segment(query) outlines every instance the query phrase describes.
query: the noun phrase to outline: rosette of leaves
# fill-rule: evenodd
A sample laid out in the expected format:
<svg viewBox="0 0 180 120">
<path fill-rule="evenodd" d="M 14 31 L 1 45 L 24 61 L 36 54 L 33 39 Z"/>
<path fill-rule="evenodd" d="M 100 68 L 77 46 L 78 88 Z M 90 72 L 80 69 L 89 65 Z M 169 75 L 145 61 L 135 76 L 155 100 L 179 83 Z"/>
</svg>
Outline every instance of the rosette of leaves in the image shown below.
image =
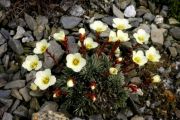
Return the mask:
<svg viewBox="0 0 180 120">
<path fill-rule="evenodd" d="M 56 85 L 61 91 L 62 95 L 60 97 L 59 96 L 61 109 L 66 109 L 64 110 L 70 111 L 74 114 L 80 116 L 85 116 L 95 114 L 104 114 L 109 117 L 114 115 L 117 111 L 119 108 L 127 106 L 126 105 L 127 95 L 127 91 L 125 91 L 123 87 L 124 81 L 124 77 L 122 73 L 120 72 L 116 75 L 110 75 L 109 72 L 109 68 L 113 66 L 113 62 L 108 56 L 104 54 L 98 55 L 95 53 L 86 58 L 87 62 L 86 66 L 79 72 L 78 73 L 67 67 L 65 67 L 58 79 Z M 72 87 L 67 87 L 67 80 L 69 79 L 73 79 L 74 81 L 74 86 Z M 90 85 L 93 81 L 96 85 L 95 89 L 91 89 Z M 119 71 L 120 71 L 120 66 L 118 67 Z M 96 98 L 94 101 L 92 97 Z"/>
</svg>

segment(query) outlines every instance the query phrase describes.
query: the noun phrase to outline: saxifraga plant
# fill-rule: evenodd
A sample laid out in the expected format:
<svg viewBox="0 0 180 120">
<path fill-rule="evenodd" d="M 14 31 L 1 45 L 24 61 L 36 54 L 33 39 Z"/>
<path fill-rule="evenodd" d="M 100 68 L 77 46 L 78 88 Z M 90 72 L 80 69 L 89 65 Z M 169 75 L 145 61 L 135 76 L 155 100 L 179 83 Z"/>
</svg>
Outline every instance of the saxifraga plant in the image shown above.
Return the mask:
<svg viewBox="0 0 180 120">
<path fill-rule="evenodd" d="M 79 39 L 77 44 L 79 45 L 79 52 L 75 53 L 70 53 L 68 46 L 68 38 L 64 31 L 53 34 L 53 40 L 57 40 L 63 47 L 65 51 L 66 55 L 65 59 L 63 58 L 64 63 L 59 63 L 52 53 L 47 49 L 51 44 L 44 39 L 36 43 L 36 47 L 33 51 L 36 55 L 28 55 L 21 66 L 29 71 L 42 69 L 42 62 L 37 55 L 46 53 L 54 62 L 55 66 L 61 66 L 61 70 L 53 76 L 50 69 L 46 69 L 43 71 L 37 71 L 36 76 L 30 87 L 32 90 L 36 91 L 45 90 L 49 87 L 53 85 L 52 89 L 54 89 L 51 96 L 55 99 L 59 101 L 60 108 L 69 112 L 77 116 L 86 116 L 96 114 L 103 114 L 107 118 L 111 118 L 117 113 L 119 109 L 126 106 L 126 101 L 130 93 L 139 95 L 143 95 L 142 91 L 137 85 L 124 81 L 124 74 L 128 76 L 128 72 L 140 66 L 144 66 L 148 61 L 153 62 L 159 62 L 161 57 L 158 51 L 152 46 L 147 50 L 146 49 L 145 55 L 143 50 L 136 50 L 138 46 L 148 43 L 150 36 L 144 29 L 140 29 L 135 33 L 133 35 L 137 43 L 134 47 L 127 50 L 126 56 L 122 59 L 120 48 L 122 43 L 130 40 L 129 35 L 124 31 L 132 27 L 131 26 L 127 19 L 113 18 L 113 26 L 118 32 L 110 31 L 109 37 L 105 40 L 99 36 L 101 33 L 107 30 L 108 26 L 100 21 L 95 21 L 90 24 L 90 28 L 95 31 L 96 40 L 94 40 L 90 37 L 88 37 L 84 28 L 79 29 Z M 153 78 L 155 82 L 160 82 L 160 77 Z M 134 66 L 129 69 L 129 65 Z"/>
</svg>

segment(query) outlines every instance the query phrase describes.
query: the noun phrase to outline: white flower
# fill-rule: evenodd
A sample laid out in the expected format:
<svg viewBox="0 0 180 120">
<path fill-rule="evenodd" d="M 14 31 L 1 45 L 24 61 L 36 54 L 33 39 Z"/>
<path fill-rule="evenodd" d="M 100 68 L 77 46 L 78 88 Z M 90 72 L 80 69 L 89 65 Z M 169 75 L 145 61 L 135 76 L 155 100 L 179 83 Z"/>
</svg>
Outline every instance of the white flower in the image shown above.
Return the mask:
<svg viewBox="0 0 180 120">
<path fill-rule="evenodd" d="M 160 76 L 158 75 L 156 75 L 152 77 L 153 81 L 151 82 L 155 83 L 159 83 L 161 80 Z"/>
<path fill-rule="evenodd" d="M 120 51 L 119 46 L 115 51 L 115 56 L 118 57 L 119 57 L 121 52 Z"/>
<path fill-rule="evenodd" d="M 120 62 L 124 59 L 122 57 L 118 57 L 117 60 L 119 62 Z"/>
<path fill-rule="evenodd" d="M 153 46 L 149 48 L 150 49 L 146 51 L 146 57 L 149 61 L 154 62 L 159 62 L 159 60 L 161 57 L 159 53 L 159 51 L 157 51 Z"/>
<path fill-rule="evenodd" d="M 41 54 L 45 52 L 50 45 L 47 41 L 48 40 L 45 39 L 41 40 L 41 41 L 36 43 L 36 46 L 34 50 L 32 51 L 36 54 Z"/>
<path fill-rule="evenodd" d="M 131 28 L 131 25 L 130 25 L 128 20 L 127 19 L 115 18 L 113 20 L 113 24 L 112 24 L 114 28 L 117 28 L 119 30 L 123 30 Z"/>
<path fill-rule="evenodd" d="M 80 34 L 84 36 L 86 32 L 84 28 L 80 28 L 79 31 Z"/>
<path fill-rule="evenodd" d="M 140 66 L 142 66 L 147 63 L 147 59 L 144 55 L 143 51 L 140 50 L 136 52 L 134 50 L 133 53 L 133 58 L 132 58 L 134 62 Z"/>
<path fill-rule="evenodd" d="M 119 41 L 124 42 L 129 41 L 130 40 L 128 36 L 128 33 L 124 33 L 122 30 L 118 30 L 117 33 L 117 37 Z"/>
<path fill-rule="evenodd" d="M 31 90 L 36 91 L 38 89 L 36 84 L 35 83 L 31 83 L 30 88 Z"/>
<path fill-rule="evenodd" d="M 96 42 L 95 43 L 91 37 L 87 37 L 84 41 L 83 43 L 87 50 L 88 48 L 88 50 L 96 48 L 99 44 Z M 80 41 L 78 41 L 78 45 L 81 47 L 82 46 Z"/>
<path fill-rule="evenodd" d="M 69 79 L 67 82 L 67 86 L 69 87 L 73 87 L 74 85 L 73 79 Z"/>
<path fill-rule="evenodd" d="M 93 41 L 93 39 L 89 37 L 87 37 L 84 41 L 84 46 L 87 47 L 85 48 L 89 50 L 97 47 L 98 45 L 98 43 Z"/>
<path fill-rule="evenodd" d="M 146 34 L 146 31 L 142 29 L 139 29 L 136 34 L 135 32 L 133 35 L 136 40 L 139 44 L 143 44 L 143 43 L 147 44 L 150 36 L 147 32 Z"/>
<path fill-rule="evenodd" d="M 76 53 L 72 54 L 68 54 L 66 57 L 66 61 L 67 61 L 66 65 L 67 67 L 72 69 L 74 72 L 78 72 L 82 70 L 81 69 L 86 65 L 86 60 L 82 57 L 80 53 Z"/>
<path fill-rule="evenodd" d="M 36 78 L 34 82 L 41 90 L 45 90 L 46 89 L 50 86 L 54 85 L 56 83 L 56 79 L 54 75 L 53 77 L 51 74 L 51 70 L 49 69 L 47 69 L 43 71 L 38 71 L 36 74 Z"/>
<path fill-rule="evenodd" d="M 60 31 L 59 33 L 55 33 L 53 34 L 53 38 L 58 41 L 65 41 L 65 35 L 64 31 Z"/>
<path fill-rule="evenodd" d="M 112 75 L 117 75 L 118 71 L 118 69 L 114 67 L 110 67 L 112 68 L 109 68 L 109 73 Z"/>
<path fill-rule="evenodd" d="M 116 42 L 117 41 L 117 37 L 116 32 L 112 31 L 110 31 L 109 36 L 109 40 L 107 41 L 112 42 Z"/>
<path fill-rule="evenodd" d="M 140 88 L 138 88 L 136 93 L 141 96 L 143 96 L 144 93 L 143 92 Z"/>
<path fill-rule="evenodd" d="M 37 70 L 38 70 L 42 67 L 42 63 L 43 62 L 39 61 L 39 59 L 37 55 L 29 55 L 29 57 L 28 55 L 22 65 L 22 67 L 23 67 L 29 71 L 34 70 L 32 69 Z"/>
<path fill-rule="evenodd" d="M 99 33 L 106 31 L 108 27 L 107 25 L 100 21 L 94 21 L 91 25 L 90 23 L 90 28 Z"/>
</svg>

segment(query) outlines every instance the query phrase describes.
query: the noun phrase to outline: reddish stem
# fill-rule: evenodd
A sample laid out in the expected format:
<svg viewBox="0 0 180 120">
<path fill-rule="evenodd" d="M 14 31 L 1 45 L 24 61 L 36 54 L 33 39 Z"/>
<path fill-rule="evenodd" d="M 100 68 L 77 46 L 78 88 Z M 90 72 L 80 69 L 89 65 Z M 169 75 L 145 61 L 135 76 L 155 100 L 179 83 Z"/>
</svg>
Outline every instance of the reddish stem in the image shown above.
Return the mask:
<svg viewBox="0 0 180 120">
<path fill-rule="evenodd" d="M 119 47 L 120 43 L 120 41 L 116 41 L 118 42 L 115 42 L 111 50 L 110 55 L 109 53 L 110 58 L 112 58 L 116 49 Z"/>
<path fill-rule="evenodd" d="M 102 46 L 97 50 L 97 54 L 98 56 L 102 54 L 101 53 L 105 50 L 104 49 L 108 43 L 108 39 L 109 40 L 108 38 L 105 42 L 103 42 Z"/>
<path fill-rule="evenodd" d="M 86 48 L 84 44 L 85 36 L 86 35 L 81 35 L 80 33 L 80 37 L 79 37 L 81 45 L 81 48 L 80 48 L 83 55 L 85 56 L 86 52 Z"/>
<path fill-rule="evenodd" d="M 67 36 L 65 36 L 65 40 L 61 42 L 63 43 L 62 44 L 65 48 L 67 53 L 69 53 L 68 44 L 68 40 Z"/>
<path fill-rule="evenodd" d="M 99 43 L 99 39 L 100 33 L 98 32 L 96 32 L 96 42 Z"/>
</svg>

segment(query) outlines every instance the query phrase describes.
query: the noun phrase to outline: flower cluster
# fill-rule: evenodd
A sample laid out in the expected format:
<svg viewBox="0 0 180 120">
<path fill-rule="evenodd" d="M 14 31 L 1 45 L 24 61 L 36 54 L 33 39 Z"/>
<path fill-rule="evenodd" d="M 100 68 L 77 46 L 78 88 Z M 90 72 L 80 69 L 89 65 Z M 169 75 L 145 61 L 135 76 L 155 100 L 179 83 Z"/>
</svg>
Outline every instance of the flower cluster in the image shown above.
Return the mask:
<svg viewBox="0 0 180 120">
<path fill-rule="evenodd" d="M 59 63 L 59 61 L 54 61 L 59 68 L 59 64 L 64 65 L 61 71 L 58 76 L 52 75 L 50 68 L 43 70 L 42 63 L 37 55 L 47 53 L 54 59 L 50 52 L 48 50 L 49 44 L 46 39 L 44 39 L 36 43 L 36 46 L 33 51 L 35 55 L 28 55 L 21 66 L 29 71 L 35 70 L 37 71 L 35 80 L 30 86 L 32 90 L 38 90 L 36 89 L 44 90 L 58 82 L 60 87 L 54 91 L 53 97 L 56 98 L 61 96 L 73 96 L 73 89 L 75 92 L 75 97 L 77 94 L 84 97 L 81 98 L 83 99 L 86 97 L 90 99 L 94 102 L 98 100 L 101 95 L 96 95 L 98 91 L 102 91 L 106 88 L 102 88 L 103 85 L 106 87 L 110 87 L 111 91 L 115 92 L 116 96 L 120 96 L 120 89 L 127 90 L 127 89 L 124 89 L 124 86 L 131 92 L 139 95 L 143 95 L 142 90 L 136 85 L 132 83 L 123 86 L 124 82 L 122 79 L 124 78 L 122 74 L 128 71 L 120 68 L 126 63 L 126 58 L 123 58 L 123 51 L 121 51 L 121 44 L 128 41 L 132 38 L 136 41 L 136 45 L 148 44 L 150 37 L 149 33 L 142 29 L 140 29 L 135 33 L 132 36 L 128 34 L 128 30 L 132 28 L 127 19 L 114 18 L 112 26 L 113 26 L 113 30 L 111 30 L 107 39 L 108 40 L 103 40 L 100 36 L 101 33 L 106 31 L 109 26 L 104 23 L 100 21 L 95 21 L 90 24 L 90 28 L 95 32 L 95 36 L 88 36 L 84 28 L 79 28 L 79 39 L 75 42 L 77 42 L 79 51 L 74 53 L 70 53 L 69 48 L 68 37 L 63 30 L 53 34 L 51 39 L 58 41 L 59 44 L 62 45 L 66 52 L 65 59 L 63 55 L 65 63 Z M 153 45 L 147 50 L 137 49 L 132 47 L 128 52 L 128 60 L 130 57 L 130 60 L 133 65 L 142 66 L 148 62 L 159 62 L 161 57 L 159 52 Z M 155 83 L 162 81 L 161 80 L 159 75 L 154 75 L 152 78 L 152 82 Z M 104 80 L 107 84 L 103 84 Z M 68 91 L 70 94 L 68 95 Z M 82 91 L 85 90 L 85 92 Z"/>
</svg>

